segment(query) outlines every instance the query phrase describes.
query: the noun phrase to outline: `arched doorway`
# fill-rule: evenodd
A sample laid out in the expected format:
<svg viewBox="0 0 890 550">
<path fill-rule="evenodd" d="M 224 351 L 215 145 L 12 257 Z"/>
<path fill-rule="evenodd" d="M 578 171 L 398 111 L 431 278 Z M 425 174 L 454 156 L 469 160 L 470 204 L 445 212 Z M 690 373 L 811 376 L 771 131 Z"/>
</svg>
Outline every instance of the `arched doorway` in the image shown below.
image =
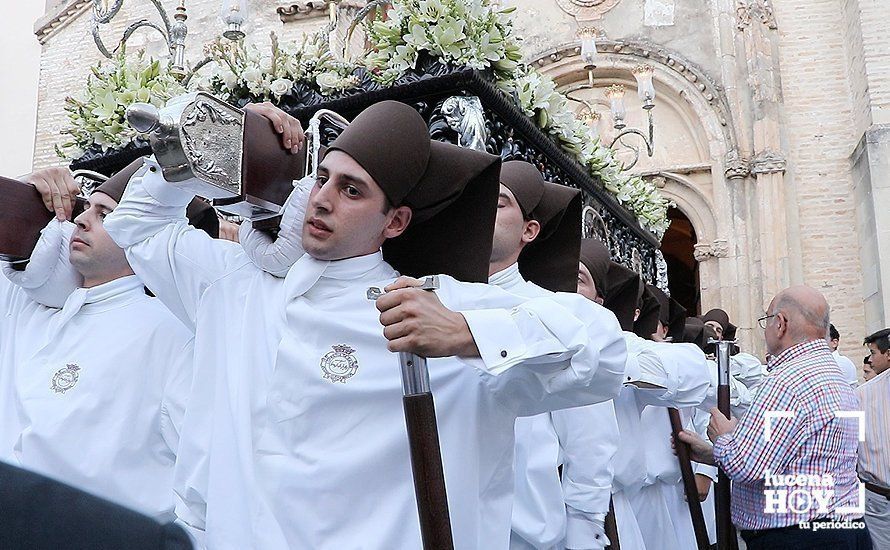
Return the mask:
<svg viewBox="0 0 890 550">
<path fill-rule="evenodd" d="M 679 208 L 671 207 L 668 212 L 668 216 L 671 221 L 671 225 L 662 240 L 661 250 L 667 264 L 669 288 L 673 298 L 686 308 L 689 316 L 701 314 L 701 300 L 699 270 L 699 266 L 694 257 L 695 245 L 697 241 L 696 232 L 689 218 Z"/>
</svg>

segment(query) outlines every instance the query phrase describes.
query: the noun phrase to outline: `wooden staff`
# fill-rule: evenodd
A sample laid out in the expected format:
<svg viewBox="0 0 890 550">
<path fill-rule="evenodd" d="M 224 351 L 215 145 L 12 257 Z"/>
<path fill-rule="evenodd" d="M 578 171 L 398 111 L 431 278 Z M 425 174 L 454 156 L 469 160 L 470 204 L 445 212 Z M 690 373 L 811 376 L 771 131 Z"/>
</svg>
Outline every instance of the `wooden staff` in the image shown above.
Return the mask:
<svg viewBox="0 0 890 550">
<path fill-rule="evenodd" d="M 403 406 L 405 415 L 422 542 L 424 550 L 450 550 L 454 549 L 434 403 L 430 387 L 426 358 L 411 353 L 399 352 L 399 358 L 403 391 Z M 426 279 L 420 289 L 432 291 L 438 288 L 438 279 L 434 276 Z M 367 298 L 375 300 L 382 294 L 378 288 L 370 288 Z"/>
<path fill-rule="evenodd" d="M 737 550 L 738 544 L 736 532 L 731 519 L 731 500 L 730 481 L 723 469 L 718 467 L 718 479 L 715 492 L 715 505 L 717 544 L 719 550 Z M 729 380 L 730 372 L 730 350 L 735 341 L 725 341 L 721 340 L 710 342 L 716 344 L 717 350 L 718 380 L 717 399 L 718 409 L 727 419 L 731 417 Z"/>
<path fill-rule="evenodd" d="M 683 430 L 682 422 L 679 410 L 675 408 L 667 408 L 677 456 L 679 462 L 686 499 L 690 514 L 697 544 L 698 550 L 708 550 L 710 546 L 709 538 L 700 502 L 690 459 L 690 448 L 688 444 L 681 441 L 679 435 Z"/>
<path fill-rule="evenodd" d="M 605 547 L 611 550 L 621 550 L 616 520 L 615 517 L 613 501 L 610 496 L 609 510 L 605 518 L 604 525 L 604 530 L 606 535 L 610 542 L 610 546 Z"/>
</svg>

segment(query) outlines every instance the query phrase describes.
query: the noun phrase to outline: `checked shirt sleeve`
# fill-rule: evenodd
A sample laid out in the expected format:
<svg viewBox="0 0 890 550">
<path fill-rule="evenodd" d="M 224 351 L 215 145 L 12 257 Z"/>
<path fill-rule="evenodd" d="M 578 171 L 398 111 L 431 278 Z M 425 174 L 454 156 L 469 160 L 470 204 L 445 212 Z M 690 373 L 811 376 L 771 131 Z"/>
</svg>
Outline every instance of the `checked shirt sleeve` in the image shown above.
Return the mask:
<svg viewBox="0 0 890 550">
<path fill-rule="evenodd" d="M 773 379 L 763 384 L 749 411 L 742 418 L 734 431 L 718 437 L 713 448 L 715 461 L 733 481 L 750 483 L 764 480 L 766 472 L 782 471 L 784 466 L 792 459 L 806 438 L 804 408 L 795 392 L 780 381 Z M 776 415 L 789 412 L 793 414 L 790 418 Z M 770 434 L 766 433 L 766 422 L 769 422 Z"/>
</svg>

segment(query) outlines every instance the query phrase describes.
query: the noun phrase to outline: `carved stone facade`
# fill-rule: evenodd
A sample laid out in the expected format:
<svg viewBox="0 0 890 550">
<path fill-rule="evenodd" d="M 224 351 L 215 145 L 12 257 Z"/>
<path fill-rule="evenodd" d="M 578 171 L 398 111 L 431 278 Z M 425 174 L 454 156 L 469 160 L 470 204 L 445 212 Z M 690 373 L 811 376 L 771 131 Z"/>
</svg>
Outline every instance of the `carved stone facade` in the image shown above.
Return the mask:
<svg viewBox="0 0 890 550">
<path fill-rule="evenodd" d="M 501 6 L 517 6 L 514 21 L 529 60 L 565 88 L 587 80 L 575 38 L 578 27 L 594 25 L 601 34 L 594 89 L 576 92 L 602 111 L 600 131 L 605 140 L 612 132 L 603 89 L 615 83 L 637 88 L 630 70 L 642 62 L 653 66 L 656 93 L 654 157 L 643 156 L 633 170 L 654 180 L 692 225 L 695 240 L 689 248 L 689 261 L 697 265 L 701 308 L 724 307 L 734 319 L 745 347 L 762 353 L 762 336 L 755 322 L 775 292 L 791 284 L 806 283 L 824 292 L 832 307 L 832 320 L 841 332 L 843 350 L 852 357 L 862 355 L 858 345 L 864 335 L 890 324 L 890 219 L 881 219 L 890 200 L 890 41 L 885 29 L 890 13 L 890 3 L 874 0 L 642 0 L 500 0 Z M 90 19 L 86 0 L 50 0 L 49 12 L 34 28 L 43 45 L 35 165 L 56 164 L 52 147 L 64 122 L 63 97 L 77 89 L 98 55 L 89 37 Z M 327 22 L 327 1 L 251 0 L 250 39 L 262 44 L 272 29 L 283 39 L 292 39 Z M 218 0 L 188 0 L 190 37 L 187 43 L 189 59 L 200 56 L 200 45 L 219 33 Z M 119 35 L 127 23 L 152 14 L 149 0 L 125 0 L 120 27 L 107 29 L 109 36 Z M 627 125 L 645 129 L 646 120 L 635 93 L 627 95 Z M 146 33 L 141 44 L 158 51 L 157 39 Z M 340 3 L 361 6 L 362 0 Z"/>
</svg>

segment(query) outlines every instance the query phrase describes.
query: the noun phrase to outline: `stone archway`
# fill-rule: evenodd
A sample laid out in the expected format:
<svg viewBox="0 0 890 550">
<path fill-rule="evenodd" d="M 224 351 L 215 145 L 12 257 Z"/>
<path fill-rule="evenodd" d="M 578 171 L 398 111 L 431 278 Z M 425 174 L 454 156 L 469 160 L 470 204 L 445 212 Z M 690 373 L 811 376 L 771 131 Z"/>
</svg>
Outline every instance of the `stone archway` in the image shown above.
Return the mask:
<svg viewBox="0 0 890 550">
<path fill-rule="evenodd" d="M 748 218 L 738 213 L 748 211 L 748 193 L 744 182 L 749 173 L 748 166 L 739 160 L 737 136 L 726 98 L 705 73 L 675 53 L 651 44 L 623 41 L 600 40 L 593 90 L 580 90 L 572 93 L 608 111 L 602 93 L 607 85 L 626 84 L 627 124 L 644 129 L 643 110 L 635 93 L 636 85 L 631 70 L 642 62 L 653 67 L 656 92 L 654 156 L 650 159 L 643 155 L 632 172 L 654 181 L 689 221 L 696 236 L 694 258 L 698 265 L 701 308 L 720 307 L 727 310 L 740 329 L 738 333 L 744 347 L 757 351 L 750 334 L 754 323 L 752 313 L 761 309 L 761 289 L 751 281 L 758 259 L 757 240 Z M 577 45 L 573 44 L 542 53 L 531 61 L 543 72 L 553 78 L 562 91 L 588 79 Z"/>
</svg>

